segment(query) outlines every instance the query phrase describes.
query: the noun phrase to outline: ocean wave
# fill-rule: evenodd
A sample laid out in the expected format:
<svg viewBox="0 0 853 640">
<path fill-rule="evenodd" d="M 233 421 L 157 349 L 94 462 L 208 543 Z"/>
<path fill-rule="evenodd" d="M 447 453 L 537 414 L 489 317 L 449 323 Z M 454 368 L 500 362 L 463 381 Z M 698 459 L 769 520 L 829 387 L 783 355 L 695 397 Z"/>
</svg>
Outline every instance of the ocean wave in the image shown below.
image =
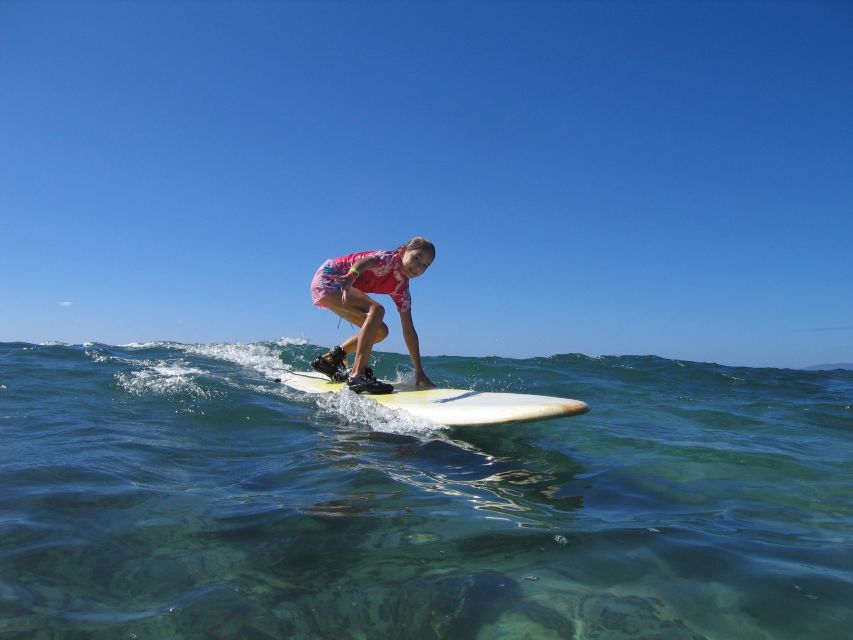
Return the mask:
<svg viewBox="0 0 853 640">
<path fill-rule="evenodd" d="M 593 408 L 586 416 L 519 425 L 449 430 L 408 417 L 353 393 L 305 394 L 274 382 L 283 371 L 307 370 L 320 348 L 300 338 L 251 343 L 188 344 L 160 341 L 121 346 L 4 344 L 0 350 L 0 506 L 4 561 L 0 592 L 3 630 L 19 637 L 333 637 L 344 632 L 361 637 L 742 637 L 844 637 L 850 628 L 851 420 L 853 373 L 736 368 L 651 357 L 590 357 L 574 354 L 531 359 L 424 357 L 431 379 L 446 387 L 512 391 L 581 398 Z M 371 360 L 377 375 L 403 383 L 413 380 L 408 356 L 377 351 Z"/>
<path fill-rule="evenodd" d="M 281 353 L 268 344 L 262 343 L 242 344 L 238 343 L 181 345 L 185 353 L 239 365 L 254 371 L 269 379 L 279 378 L 292 368 L 282 362 Z M 295 344 L 305 344 L 295 341 L 287 341 L 283 340 L 275 343 L 284 346 Z"/>
<path fill-rule="evenodd" d="M 194 367 L 183 361 L 173 362 L 161 361 L 157 362 L 144 362 L 141 370 L 121 372 L 115 376 L 119 386 L 129 393 L 136 395 L 187 396 L 198 398 L 209 398 L 213 396 L 213 392 L 200 384 L 197 378 L 207 374 L 204 370 Z"/>
</svg>

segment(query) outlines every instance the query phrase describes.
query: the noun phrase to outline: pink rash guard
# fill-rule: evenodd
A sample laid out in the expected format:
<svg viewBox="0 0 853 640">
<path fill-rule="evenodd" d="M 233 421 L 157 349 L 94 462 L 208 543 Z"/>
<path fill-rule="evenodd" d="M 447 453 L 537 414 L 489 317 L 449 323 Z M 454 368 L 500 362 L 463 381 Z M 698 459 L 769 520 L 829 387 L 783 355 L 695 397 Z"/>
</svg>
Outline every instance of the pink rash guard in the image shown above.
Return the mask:
<svg viewBox="0 0 853 640">
<path fill-rule="evenodd" d="M 345 275 L 355 263 L 364 258 L 372 258 L 375 262 L 374 267 L 363 269 L 352 286 L 366 293 L 389 294 L 394 301 L 399 312 L 408 312 L 411 308 L 411 297 L 409 289 L 409 279 L 402 271 L 400 253 L 396 250 L 360 252 L 328 260 L 322 264 L 315 274 L 311 284 L 312 301 L 315 306 L 324 307 L 322 300 L 325 295 L 331 292 L 340 291 L 342 285 L 328 277 L 332 275 Z"/>
</svg>

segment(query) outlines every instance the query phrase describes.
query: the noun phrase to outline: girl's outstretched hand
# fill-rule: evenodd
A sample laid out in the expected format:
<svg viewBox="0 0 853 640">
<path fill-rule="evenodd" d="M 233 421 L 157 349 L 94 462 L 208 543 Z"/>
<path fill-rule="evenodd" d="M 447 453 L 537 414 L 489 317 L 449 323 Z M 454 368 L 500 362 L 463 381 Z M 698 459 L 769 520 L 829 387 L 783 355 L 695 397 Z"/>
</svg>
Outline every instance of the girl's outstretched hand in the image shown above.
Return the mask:
<svg viewBox="0 0 853 640">
<path fill-rule="evenodd" d="M 436 388 L 436 386 L 428 377 L 423 371 L 418 371 L 420 372 L 416 372 L 416 387 Z"/>
</svg>

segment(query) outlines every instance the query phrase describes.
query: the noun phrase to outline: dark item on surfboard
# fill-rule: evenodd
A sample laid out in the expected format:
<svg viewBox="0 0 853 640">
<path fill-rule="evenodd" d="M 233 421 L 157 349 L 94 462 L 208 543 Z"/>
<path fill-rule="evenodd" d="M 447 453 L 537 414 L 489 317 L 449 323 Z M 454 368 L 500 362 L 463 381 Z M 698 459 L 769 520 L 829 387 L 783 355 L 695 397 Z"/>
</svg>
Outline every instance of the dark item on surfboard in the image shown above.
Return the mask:
<svg viewBox="0 0 853 640">
<path fill-rule="evenodd" d="M 348 388 L 355 393 L 363 393 L 373 395 L 388 394 L 394 392 L 394 387 L 390 384 L 377 380 L 374 375 L 373 371 L 370 367 L 366 367 L 361 374 L 355 377 L 349 377 L 346 383 Z"/>
<path fill-rule="evenodd" d="M 337 382 L 347 381 L 348 375 L 344 367 L 345 363 L 346 354 L 340 346 L 335 346 L 330 352 L 330 360 L 318 355 L 311 363 L 311 367 L 315 370 L 325 375 L 331 380 Z"/>
</svg>

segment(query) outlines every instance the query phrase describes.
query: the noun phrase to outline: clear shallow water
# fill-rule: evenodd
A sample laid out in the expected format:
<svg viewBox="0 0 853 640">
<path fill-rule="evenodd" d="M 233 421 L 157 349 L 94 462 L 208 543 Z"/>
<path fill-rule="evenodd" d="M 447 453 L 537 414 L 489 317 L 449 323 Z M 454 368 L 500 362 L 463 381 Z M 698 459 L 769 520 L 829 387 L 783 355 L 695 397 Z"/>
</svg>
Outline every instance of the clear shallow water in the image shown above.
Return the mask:
<svg viewBox="0 0 853 640">
<path fill-rule="evenodd" d="M 853 373 L 736 368 L 647 357 L 589 358 L 577 354 L 526 360 L 448 357 L 426 358 L 429 376 L 440 385 L 567 396 L 586 400 L 593 410 L 584 416 L 516 426 L 448 430 L 403 418 L 350 394 L 318 398 L 288 390 L 272 381 L 290 367 L 304 369 L 318 348 L 286 340 L 252 345 L 56 345 L 0 344 L 0 638 L 591 638 L 848 638 L 853 624 Z M 380 353 L 376 373 L 392 378 L 406 374 L 407 357 Z"/>
</svg>

